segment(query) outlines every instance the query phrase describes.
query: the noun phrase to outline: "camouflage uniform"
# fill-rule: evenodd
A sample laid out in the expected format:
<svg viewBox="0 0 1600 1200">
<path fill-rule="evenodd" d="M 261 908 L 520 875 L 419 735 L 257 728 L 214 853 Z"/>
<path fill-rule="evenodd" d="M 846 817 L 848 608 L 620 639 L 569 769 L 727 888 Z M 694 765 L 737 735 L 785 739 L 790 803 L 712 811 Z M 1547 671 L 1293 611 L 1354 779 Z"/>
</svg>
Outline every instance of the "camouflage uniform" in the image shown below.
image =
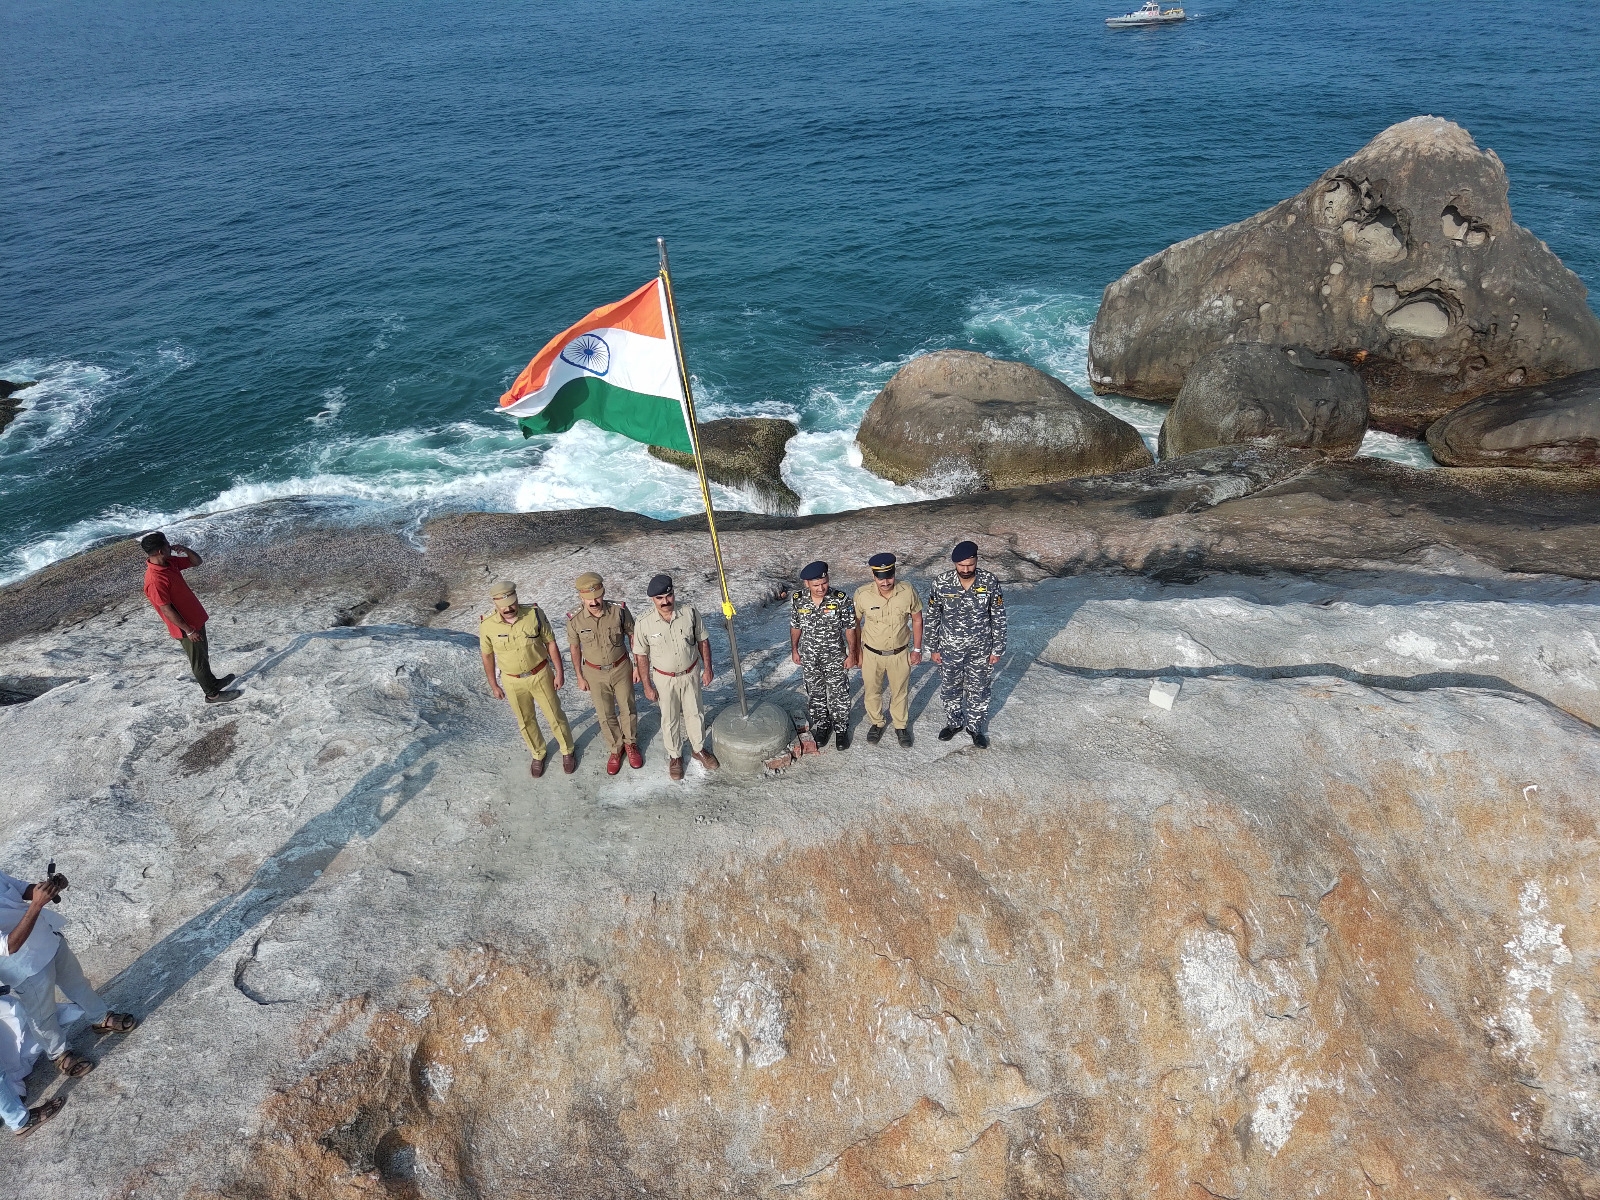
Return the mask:
<svg viewBox="0 0 1600 1200">
<path fill-rule="evenodd" d="M 856 627 L 853 603 L 841 589 L 829 588 L 820 604 L 814 604 L 808 591 L 803 586 L 793 597 L 791 605 L 791 628 L 801 630 L 798 646 L 804 686 L 809 699 L 808 710 L 809 722 L 813 732 L 847 729 L 851 704 L 849 677 L 844 665 L 848 646 L 845 634 Z"/>
<path fill-rule="evenodd" d="M 996 575 L 979 567 L 970 588 L 963 588 L 954 569 L 943 573 L 935 581 L 925 611 L 925 644 L 928 652 L 940 654 L 940 694 L 952 728 L 977 730 L 988 714 L 994 672 L 988 658 L 1003 654 L 1006 648 L 1006 613 L 1003 596 Z"/>
</svg>

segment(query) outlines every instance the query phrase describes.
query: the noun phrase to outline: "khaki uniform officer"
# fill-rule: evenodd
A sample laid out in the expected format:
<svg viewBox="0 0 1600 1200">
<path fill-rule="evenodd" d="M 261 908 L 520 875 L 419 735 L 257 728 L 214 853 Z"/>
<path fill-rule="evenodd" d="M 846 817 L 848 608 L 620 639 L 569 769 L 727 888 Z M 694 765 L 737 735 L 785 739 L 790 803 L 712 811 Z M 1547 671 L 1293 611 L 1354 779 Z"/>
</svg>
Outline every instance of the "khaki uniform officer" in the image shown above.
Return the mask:
<svg viewBox="0 0 1600 1200">
<path fill-rule="evenodd" d="M 882 704 L 883 685 L 887 681 L 890 694 L 890 713 L 900 746 L 909 748 L 914 743 L 909 728 L 909 684 L 911 668 L 920 661 L 923 629 L 922 604 L 912 585 L 895 581 L 896 557 L 884 552 L 868 560 L 875 580 L 855 590 L 854 611 L 861 630 L 860 643 L 865 705 L 871 727 L 866 735 L 869 743 L 876 744 L 883 735 L 885 722 Z"/>
<path fill-rule="evenodd" d="M 635 629 L 634 619 L 624 603 L 606 600 L 603 579 L 591 571 L 576 578 L 576 588 L 583 602 L 577 610 L 567 613 L 566 632 L 577 686 L 591 695 L 609 755 L 605 770 L 612 776 L 618 773 L 624 753 L 632 769 L 642 768 L 644 759 L 637 745 L 636 669 L 628 646 Z"/>
<path fill-rule="evenodd" d="M 491 595 L 496 611 L 481 619 L 479 629 L 480 651 L 490 690 L 495 699 L 508 699 L 532 756 L 529 773 L 536 778 L 544 774 L 546 743 L 537 721 L 535 705 L 542 708 L 562 751 L 563 771 L 570 774 L 577 768 L 573 735 L 556 693 L 564 681 L 562 663 L 551 625 L 538 605 L 519 606 L 514 582 L 501 580 L 491 586 Z M 497 666 L 501 681 L 495 680 Z"/>
<path fill-rule="evenodd" d="M 653 577 L 647 588 L 654 610 L 639 617 L 635 627 L 635 658 L 647 700 L 659 700 L 662 718 L 662 739 L 669 756 L 669 775 L 674 780 L 683 778 L 682 742 L 687 734 L 693 757 L 708 770 L 717 770 L 721 763 L 704 746 L 704 721 L 701 688 L 714 680 L 708 636 L 700 614 L 690 605 L 676 603 L 671 578 L 663 574 Z"/>
</svg>

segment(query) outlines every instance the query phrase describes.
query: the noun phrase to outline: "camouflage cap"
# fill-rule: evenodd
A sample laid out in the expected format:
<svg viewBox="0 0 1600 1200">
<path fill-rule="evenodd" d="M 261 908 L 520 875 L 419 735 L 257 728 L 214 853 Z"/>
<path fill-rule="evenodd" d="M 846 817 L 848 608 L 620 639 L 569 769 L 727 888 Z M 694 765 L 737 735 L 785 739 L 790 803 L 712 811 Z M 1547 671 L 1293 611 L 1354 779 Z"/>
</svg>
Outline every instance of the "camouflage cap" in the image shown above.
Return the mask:
<svg viewBox="0 0 1600 1200">
<path fill-rule="evenodd" d="M 604 580 L 599 574 L 592 572 L 587 572 L 577 577 L 575 583 L 576 589 L 580 594 L 603 591 L 604 587 Z"/>
<path fill-rule="evenodd" d="M 515 582 L 502 579 L 493 582 L 490 587 L 489 593 L 491 600 L 504 598 L 517 599 L 517 588 Z"/>
</svg>

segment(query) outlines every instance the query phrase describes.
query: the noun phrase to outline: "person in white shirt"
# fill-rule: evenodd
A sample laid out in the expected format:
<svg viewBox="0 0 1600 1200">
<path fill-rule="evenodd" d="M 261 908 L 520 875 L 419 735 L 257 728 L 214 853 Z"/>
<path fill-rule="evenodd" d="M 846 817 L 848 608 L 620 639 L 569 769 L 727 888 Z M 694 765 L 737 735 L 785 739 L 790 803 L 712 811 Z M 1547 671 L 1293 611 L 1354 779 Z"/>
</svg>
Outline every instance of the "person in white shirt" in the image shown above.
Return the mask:
<svg viewBox="0 0 1600 1200">
<path fill-rule="evenodd" d="M 43 1046 L 18 998 L 0 987 L 0 1120 L 19 1137 L 26 1137 L 59 1112 L 66 1103 L 65 1097 L 59 1095 L 30 1110 L 24 1103 L 27 1092 L 26 1080 L 43 1051 Z M 58 1005 L 61 1020 L 67 1024 L 82 1014 L 74 1004 Z"/>
<path fill-rule="evenodd" d="M 138 1025 L 130 1014 L 111 1012 L 89 983 L 61 932 L 62 917 L 48 906 L 66 884 L 62 875 L 33 885 L 0 871 L 0 983 L 8 985 L 23 1007 L 49 1058 L 64 1076 L 77 1079 L 94 1068 L 93 1062 L 69 1051 L 56 1003 L 57 988 L 84 1012 L 96 1034 L 127 1033 Z"/>
</svg>

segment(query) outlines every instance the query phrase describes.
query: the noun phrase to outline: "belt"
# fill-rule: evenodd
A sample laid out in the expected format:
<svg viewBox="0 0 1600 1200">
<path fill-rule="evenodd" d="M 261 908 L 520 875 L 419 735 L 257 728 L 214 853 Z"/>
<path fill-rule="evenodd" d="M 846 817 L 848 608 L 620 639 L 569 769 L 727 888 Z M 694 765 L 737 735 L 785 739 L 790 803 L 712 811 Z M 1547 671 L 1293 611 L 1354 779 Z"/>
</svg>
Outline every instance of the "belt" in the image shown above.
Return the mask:
<svg viewBox="0 0 1600 1200">
<path fill-rule="evenodd" d="M 521 673 L 503 672 L 502 673 L 514 678 L 526 678 L 534 676 L 538 674 L 548 666 L 548 660 L 529 671 Z"/>
<path fill-rule="evenodd" d="M 862 643 L 863 648 L 877 655 L 888 657 L 895 656 L 906 651 L 909 647 L 909 643 L 895 650 L 886 651 L 877 649 L 868 645 Z"/>
<path fill-rule="evenodd" d="M 654 672 L 663 676 L 675 678 L 690 674 L 701 664 L 697 654 L 695 661 L 684 671 L 674 672 L 668 671 L 652 666 Z"/>
<path fill-rule="evenodd" d="M 582 660 L 584 666 L 603 671 L 612 669 L 626 661 L 630 655 L 624 653 L 614 661 L 607 665 L 603 665 L 590 662 L 586 659 Z"/>
</svg>

